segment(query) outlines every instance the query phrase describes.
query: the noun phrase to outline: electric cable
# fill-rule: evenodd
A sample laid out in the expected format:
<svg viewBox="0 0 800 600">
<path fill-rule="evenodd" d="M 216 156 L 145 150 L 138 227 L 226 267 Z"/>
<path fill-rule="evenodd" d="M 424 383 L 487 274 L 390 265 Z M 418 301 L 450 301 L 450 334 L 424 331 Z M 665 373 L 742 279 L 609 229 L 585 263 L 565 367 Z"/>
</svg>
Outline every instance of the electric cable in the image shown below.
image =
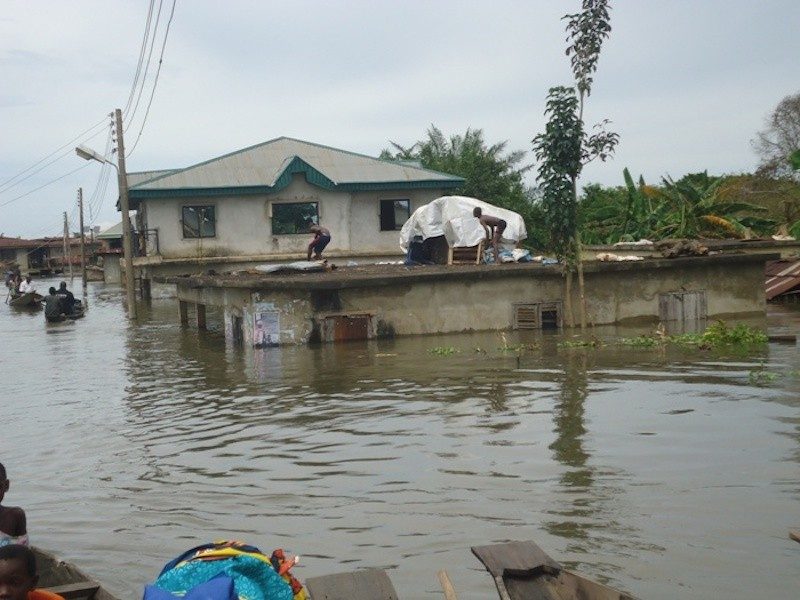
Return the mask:
<svg viewBox="0 0 800 600">
<path fill-rule="evenodd" d="M 25 180 L 34 174 L 39 172 L 45 167 L 62 158 L 65 154 L 48 163 L 41 168 L 16 182 L 11 185 L 8 185 L 14 180 L 20 177 L 40 164 L 71 145 L 96 128 L 106 122 L 105 117 L 102 121 L 92 126 L 69 141 L 38 161 L 0 184 L 0 193 L 3 193 Z M 87 139 L 93 139 L 98 134 L 96 134 Z"/>
<path fill-rule="evenodd" d="M 166 26 L 165 33 L 159 58 L 158 65 L 151 93 L 140 129 L 136 139 L 131 149 L 127 154 L 126 158 L 132 155 L 140 139 L 151 108 L 158 82 L 161 68 L 163 63 L 163 59 L 166 45 L 169 34 L 170 28 L 174 15 L 175 8 L 177 0 L 173 0 L 172 6 L 169 18 Z"/>
</svg>

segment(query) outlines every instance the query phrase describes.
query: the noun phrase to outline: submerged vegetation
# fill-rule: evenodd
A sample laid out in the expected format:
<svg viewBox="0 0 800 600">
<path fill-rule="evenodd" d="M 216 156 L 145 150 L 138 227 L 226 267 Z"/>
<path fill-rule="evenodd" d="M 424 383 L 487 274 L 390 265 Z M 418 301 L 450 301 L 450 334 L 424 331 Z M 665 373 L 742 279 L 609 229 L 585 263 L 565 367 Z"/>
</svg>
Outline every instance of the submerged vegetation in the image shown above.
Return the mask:
<svg viewBox="0 0 800 600">
<path fill-rule="evenodd" d="M 675 335 L 667 335 L 661 327 L 654 334 L 642 335 L 632 338 L 621 338 L 606 343 L 594 337 L 560 342 L 558 347 L 565 348 L 591 348 L 612 345 L 641 348 L 652 348 L 672 345 L 707 350 L 729 348 L 746 350 L 767 343 L 768 337 L 764 331 L 744 324 L 738 324 L 731 327 L 722 321 L 715 321 L 701 333 L 690 333 Z"/>
</svg>

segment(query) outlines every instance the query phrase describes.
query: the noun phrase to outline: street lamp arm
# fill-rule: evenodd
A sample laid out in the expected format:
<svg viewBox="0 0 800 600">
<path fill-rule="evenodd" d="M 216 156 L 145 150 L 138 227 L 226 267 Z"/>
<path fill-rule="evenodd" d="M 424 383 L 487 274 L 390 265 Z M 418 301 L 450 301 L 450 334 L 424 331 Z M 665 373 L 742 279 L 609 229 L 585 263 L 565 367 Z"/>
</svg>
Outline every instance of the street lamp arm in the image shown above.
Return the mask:
<svg viewBox="0 0 800 600">
<path fill-rule="evenodd" d="M 76 154 L 83 159 L 113 165 L 119 174 L 119 169 L 117 165 L 92 149 L 82 145 L 78 145 L 75 149 Z"/>
</svg>

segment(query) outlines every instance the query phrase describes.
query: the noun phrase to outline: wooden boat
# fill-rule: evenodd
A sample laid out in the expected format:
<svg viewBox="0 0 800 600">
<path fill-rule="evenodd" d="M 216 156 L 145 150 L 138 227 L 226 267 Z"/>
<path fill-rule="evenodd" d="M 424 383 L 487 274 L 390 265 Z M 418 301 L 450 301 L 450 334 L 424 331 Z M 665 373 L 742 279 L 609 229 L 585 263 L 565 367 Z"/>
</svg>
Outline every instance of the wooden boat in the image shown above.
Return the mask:
<svg viewBox="0 0 800 600">
<path fill-rule="evenodd" d="M 46 320 L 49 322 L 60 322 L 68 320 L 73 320 L 85 317 L 85 308 L 80 300 L 75 300 L 75 303 L 73 307 L 73 311 L 71 313 L 67 314 L 62 313 L 56 317 L 48 317 L 45 315 Z"/>
<path fill-rule="evenodd" d="M 45 588 L 62 596 L 67 600 L 120 600 L 104 588 L 100 584 L 72 564 L 61 561 L 51 554 L 41 549 L 33 547 L 37 562 L 37 566 L 40 578 L 38 587 Z"/>
<path fill-rule="evenodd" d="M 573 572 L 564 569 L 532 541 L 523 541 L 470 548 L 494 578 L 500 597 L 505 600 L 527 600 L 531 599 L 552 600 L 633 600 L 632 596 L 591 580 Z"/>
<path fill-rule="evenodd" d="M 10 297 L 8 301 L 9 306 L 21 308 L 36 308 L 40 307 L 43 299 L 43 296 L 33 291 L 20 294 L 15 294 Z"/>
</svg>

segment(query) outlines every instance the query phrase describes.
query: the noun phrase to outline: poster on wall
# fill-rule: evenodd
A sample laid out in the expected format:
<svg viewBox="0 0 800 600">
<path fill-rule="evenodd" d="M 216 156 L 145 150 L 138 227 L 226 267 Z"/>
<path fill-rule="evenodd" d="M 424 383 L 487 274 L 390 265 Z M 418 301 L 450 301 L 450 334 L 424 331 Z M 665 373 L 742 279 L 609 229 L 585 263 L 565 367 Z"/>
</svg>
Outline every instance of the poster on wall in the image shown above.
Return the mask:
<svg viewBox="0 0 800 600">
<path fill-rule="evenodd" d="M 278 311 L 274 310 L 274 305 L 270 303 L 255 304 L 254 323 L 254 345 L 258 348 L 277 346 L 280 342 L 280 320 Z"/>
</svg>

